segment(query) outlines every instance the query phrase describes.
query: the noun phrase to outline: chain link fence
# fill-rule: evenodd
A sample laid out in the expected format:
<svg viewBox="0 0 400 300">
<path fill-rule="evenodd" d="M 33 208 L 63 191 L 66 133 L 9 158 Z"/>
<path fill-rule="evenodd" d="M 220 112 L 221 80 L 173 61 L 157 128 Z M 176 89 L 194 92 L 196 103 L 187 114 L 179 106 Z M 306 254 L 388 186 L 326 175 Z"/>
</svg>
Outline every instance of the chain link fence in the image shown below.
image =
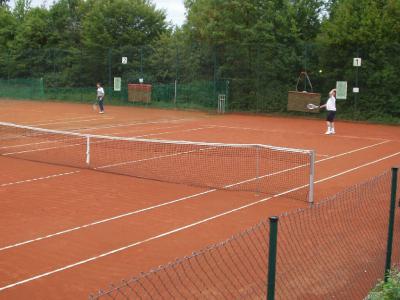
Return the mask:
<svg viewBox="0 0 400 300">
<path fill-rule="evenodd" d="M 388 244 L 389 215 L 391 199 L 391 172 L 386 172 L 380 175 L 317 203 L 312 207 L 281 215 L 279 219 L 279 228 L 277 236 L 275 299 L 364 299 L 380 278 L 384 278 Z M 269 240 L 270 226 L 264 221 L 226 240 L 168 264 L 157 268 L 92 295 L 91 299 L 267 299 L 267 276 L 270 260 L 268 259 L 270 246 Z M 390 255 L 394 266 L 399 263 L 400 248 L 398 241 L 400 234 L 399 222 L 395 222 L 394 233 L 395 241 L 393 251 Z"/>
</svg>

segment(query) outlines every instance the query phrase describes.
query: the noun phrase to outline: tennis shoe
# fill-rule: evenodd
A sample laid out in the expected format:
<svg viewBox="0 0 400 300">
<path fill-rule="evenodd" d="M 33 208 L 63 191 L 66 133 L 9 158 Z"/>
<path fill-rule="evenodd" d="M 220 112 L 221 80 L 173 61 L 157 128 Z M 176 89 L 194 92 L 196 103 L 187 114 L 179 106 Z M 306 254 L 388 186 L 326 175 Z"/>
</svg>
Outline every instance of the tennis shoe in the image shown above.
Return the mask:
<svg viewBox="0 0 400 300">
<path fill-rule="evenodd" d="M 330 134 L 335 134 L 335 130 L 331 130 Z"/>
<path fill-rule="evenodd" d="M 325 132 L 325 135 L 327 135 L 331 134 L 331 130 L 330 132 L 329 130 Z"/>
<path fill-rule="evenodd" d="M 104 111 L 100 111 L 99 114 L 104 114 Z"/>
</svg>

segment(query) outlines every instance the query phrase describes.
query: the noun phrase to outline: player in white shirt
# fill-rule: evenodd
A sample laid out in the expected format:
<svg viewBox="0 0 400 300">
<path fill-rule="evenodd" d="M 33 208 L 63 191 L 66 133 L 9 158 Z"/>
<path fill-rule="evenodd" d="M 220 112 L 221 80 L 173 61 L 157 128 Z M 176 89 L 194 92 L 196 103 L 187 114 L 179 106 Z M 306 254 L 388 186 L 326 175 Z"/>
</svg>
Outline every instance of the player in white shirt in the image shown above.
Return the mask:
<svg viewBox="0 0 400 300">
<path fill-rule="evenodd" d="M 98 112 L 101 114 L 105 113 L 104 112 L 104 109 L 103 102 L 105 94 L 104 90 L 100 83 L 97 83 L 97 99 L 100 111 Z"/>
<path fill-rule="evenodd" d="M 331 134 L 335 134 L 334 119 L 335 119 L 336 111 L 336 89 L 332 89 L 329 93 L 329 98 L 326 103 L 326 104 L 320 106 L 320 108 L 322 108 L 326 107 L 327 113 L 328 111 L 326 122 L 327 120 L 327 131 L 324 133 L 328 135 Z"/>
</svg>

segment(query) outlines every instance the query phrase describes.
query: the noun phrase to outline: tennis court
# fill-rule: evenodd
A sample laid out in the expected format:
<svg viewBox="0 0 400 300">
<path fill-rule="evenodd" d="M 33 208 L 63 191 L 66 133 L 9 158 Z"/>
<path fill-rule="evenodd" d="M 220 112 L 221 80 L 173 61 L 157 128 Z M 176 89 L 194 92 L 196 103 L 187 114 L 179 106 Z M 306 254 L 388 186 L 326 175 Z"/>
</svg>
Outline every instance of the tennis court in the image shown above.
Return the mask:
<svg viewBox="0 0 400 300">
<path fill-rule="evenodd" d="M 245 115 L 220 115 L 198 112 L 125 107 L 106 107 L 106 115 L 95 114 L 89 105 L 60 103 L 1 100 L 0 105 L 0 121 L 17 124 L 19 128 L 11 130 L 0 125 L 0 194 L 2 207 L 0 253 L 0 299 L 80 299 L 99 289 L 180 257 L 188 256 L 194 251 L 223 240 L 271 216 L 308 206 L 309 192 L 305 186 L 309 180 L 304 153 L 284 151 L 277 155 L 241 147 L 240 144 L 259 145 L 270 145 L 284 149 L 315 150 L 314 202 L 325 198 L 389 169 L 400 162 L 400 127 L 338 122 L 336 136 L 324 136 L 325 123 L 321 120 Z M 67 143 L 53 136 L 57 132 L 73 132 Z M 32 128 L 50 129 L 52 134 L 43 138 L 43 132 L 23 133 Z M 86 138 L 91 135 L 90 162 L 94 167 L 88 168 L 85 164 L 88 160 Z M 258 169 L 270 172 L 263 179 L 236 185 L 245 181 L 260 177 Z M 165 141 L 189 141 L 194 143 L 180 143 L 178 147 L 165 147 Z M 131 174 L 126 165 L 133 166 L 137 173 Z M 264 167 L 253 160 L 259 155 Z M 132 147 L 130 139 L 141 140 Z M 293 177 L 281 176 L 289 170 Z M 196 159 L 187 154 L 196 151 Z M 109 137 L 124 137 L 123 141 Z M 273 186 L 265 191 L 263 186 Z M 29 136 L 21 140 L 20 135 Z M 232 184 L 241 188 L 231 188 Z"/>
</svg>

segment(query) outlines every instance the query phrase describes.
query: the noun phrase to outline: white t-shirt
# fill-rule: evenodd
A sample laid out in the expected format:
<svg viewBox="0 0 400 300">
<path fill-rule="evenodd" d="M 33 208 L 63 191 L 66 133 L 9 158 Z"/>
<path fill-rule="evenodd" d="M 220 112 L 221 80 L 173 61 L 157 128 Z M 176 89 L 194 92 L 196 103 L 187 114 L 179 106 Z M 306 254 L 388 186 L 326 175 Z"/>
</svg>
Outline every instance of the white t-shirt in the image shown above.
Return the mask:
<svg viewBox="0 0 400 300">
<path fill-rule="evenodd" d="M 105 95 L 104 90 L 102 87 L 98 87 L 100 88 L 97 88 L 97 96 L 100 97 L 104 97 L 104 93 Z"/>
<path fill-rule="evenodd" d="M 328 100 L 326 104 L 326 107 L 327 111 L 336 111 L 336 98 L 333 96 L 331 96 Z"/>
</svg>

